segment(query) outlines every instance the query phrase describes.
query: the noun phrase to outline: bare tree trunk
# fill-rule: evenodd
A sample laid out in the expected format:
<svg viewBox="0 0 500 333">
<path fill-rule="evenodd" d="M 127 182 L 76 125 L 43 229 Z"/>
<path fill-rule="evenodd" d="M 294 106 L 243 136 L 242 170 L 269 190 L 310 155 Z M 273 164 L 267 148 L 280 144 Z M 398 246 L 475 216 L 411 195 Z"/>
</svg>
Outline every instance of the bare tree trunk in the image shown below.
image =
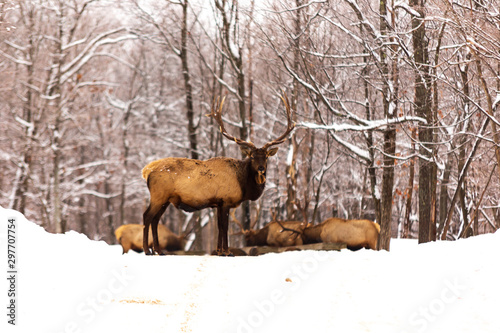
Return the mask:
<svg viewBox="0 0 500 333">
<path fill-rule="evenodd" d="M 199 159 L 197 133 L 196 134 L 197 128 L 194 124 L 194 115 L 193 96 L 190 71 L 189 66 L 187 43 L 188 30 L 187 19 L 188 0 L 184 0 L 182 4 L 183 11 L 181 35 L 181 49 L 180 56 L 182 65 L 182 69 L 186 101 L 186 108 L 187 112 L 186 114 L 188 122 L 188 137 L 190 145 L 190 153 L 192 159 Z"/>
<path fill-rule="evenodd" d="M 458 143 L 458 170 L 463 170 L 466 160 L 467 138 L 466 133 L 470 127 L 470 122 L 466 120 L 470 111 L 470 99 L 469 72 L 469 67 L 468 62 L 472 54 L 468 53 L 466 57 L 467 60 L 463 67 L 459 65 L 459 69 L 461 77 L 464 97 L 463 98 L 464 107 L 463 120 L 464 119 L 462 132 L 459 136 Z M 464 226 L 468 225 L 468 210 L 466 200 L 467 177 L 464 177 L 462 184 L 458 189 L 458 197 L 463 219 L 462 223 Z"/>
<path fill-rule="evenodd" d="M 190 158 L 195 159 L 199 159 L 197 132 L 197 127 L 194 123 L 193 88 L 191 82 L 191 77 L 189 63 L 187 43 L 188 37 L 188 0 L 184 0 L 184 2 L 181 2 L 183 13 L 182 17 L 181 40 L 181 49 L 179 55 L 181 59 L 183 77 L 186 102 L 186 114 L 188 122 L 188 138 L 190 146 Z M 195 250 L 203 250 L 203 232 L 201 224 L 201 212 L 194 212 L 194 227 L 195 239 L 192 248 Z"/>
<path fill-rule="evenodd" d="M 441 27 L 440 32 L 438 36 L 436 49 L 434 57 L 434 65 L 431 70 L 433 80 L 432 85 L 432 110 L 433 124 L 438 124 L 438 120 L 437 118 L 439 107 L 439 98 L 438 89 L 437 70 L 441 49 L 441 45 L 446 25 L 445 21 Z M 431 200 L 431 215 L 430 238 L 431 242 L 437 240 L 438 230 L 438 214 L 441 212 L 438 209 L 437 198 L 438 168 L 436 163 L 432 163 L 431 188 L 432 195 Z M 433 157 L 435 162 L 437 155 L 437 148 L 433 145 Z M 433 131 L 433 142 L 438 142 L 437 131 Z"/>
<path fill-rule="evenodd" d="M 123 168 L 121 180 L 120 203 L 120 216 L 119 225 L 125 224 L 125 212 L 126 200 L 127 180 L 128 160 L 130 147 L 129 146 L 128 132 L 129 118 L 131 113 L 132 107 L 132 103 L 127 103 L 127 107 L 124 111 L 123 125 L 122 140 L 123 153 L 122 151 Z"/>
<path fill-rule="evenodd" d="M 245 78 L 243 48 L 240 44 L 239 35 L 240 29 L 239 14 L 239 5 L 237 1 L 229 3 L 225 0 L 215 0 L 215 6 L 221 15 L 222 21 L 222 42 L 223 48 L 227 57 L 236 74 L 237 88 L 238 108 L 241 124 L 239 131 L 241 140 L 248 140 L 248 131 L 246 111 L 246 100 Z M 249 229 L 251 220 L 250 211 L 250 203 L 246 201 L 241 204 L 242 210 L 242 223 L 245 229 Z M 231 29 L 231 24 L 234 27 Z"/>
<path fill-rule="evenodd" d="M 80 196 L 78 199 L 78 210 L 77 214 L 78 218 L 79 232 L 86 235 L 90 237 L 87 233 L 88 232 L 87 225 L 87 221 L 88 217 L 86 213 L 85 208 L 86 201 L 84 196 Z M 79 151 L 80 157 L 80 165 L 83 165 L 85 162 L 85 151 L 84 147 L 80 147 Z M 84 177 L 80 177 L 85 173 L 81 168 L 78 172 L 79 179 L 78 182 L 81 187 L 84 183 Z"/>
<path fill-rule="evenodd" d="M 110 175 L 107 170 L 104 182 L 104 192 L 106 195 L 105 201 L 106 209 L 106 214 L 105 212 L 108 228 L 108 242 L 111 243 L 115 237 L 114 236 L 115 225 L 114 224 L 114 212 L 111 193 L 112 189 L 111 190 L 111 185 L 109 181 L 111 177 L 111 173 Z"/>
<path fill-rule="evenodd" d="M 448 210 L 449 195 L 448 194 L 448 186 L 450 181 L 451 167 L 451 162 L 449 158 L 445 165 L 445 169 L 443 175 L 443 177 L 440 188 L 439 209 L 439 225 L 437 233 L 440 235 L 444 227 Z"/>
<path fill-rule="evenodd" d="M 396 133 L 395 128 L 392 126 L 384 131 L 384 157 L 384 168 L 382 182 L 381 211 L 381 230 L 378 245 L 379 249 L 390 250 L 391 228 L 392 222 L 392 207 L 394 176 L 394 160 L 392 156 L 395 156 L 396 144 Z"/>
<path fill-rule="evenodd" d="M 383 160 L 384 170 L 383 168 L 381 199 L 381 218 L 380 223 L 381 229 L 377 247 L 380 249 L 390 250 L 390 245 L 392 221 L 392 209 L 394 176 L 394 158 L 396 150 L 396 129 L 394 125 L 389 125 L 384 130 Z M 381 47 L 380 54 L 382 70 L 383 89 L 382 87 L 383 96 L 384 114 L 387 119 L 395 118 L 397 112 L 398 76 L 397 53 L 393 52 L 392 56 L 395 57 L 391 62 L 390 55 L 391 49 L 388 47 Z M 380 29 L 381 33 L 385 38 L 389 38 L 389 27 L 387 6 L 386 2 L 383 0 L 380 3 Z"/>
<path fill-rule="evenodd" d="M 370 182 L 370 190 L 374 204 L 376 220 L 379 223 L 381 223 L 381 205 L 380 198 L 381 197 L 377 196 L 378 191 L 376 191 L 377 185 L 377 180 L 375 162 L 375 149 L 373 137 L 373 132 L 375 131 L 371 130 L 367 130 L 366 137 L 366 142 L 370 158 L 370 163 L 367 168 L 368 173 Z M 368 65 L 363 68 L 362 74 L 364 86 L 365 102 L 365 112 L 367 121 L 372 119 L 370 101 L 370 96 L 368 72 Z M 364 57 L 364 63 L 369 64 L 368 57 Z M 363 31 L 362 26 L 360 31 Z"/>
<path fill-rule="evenodd" d="M 34 76 L 35 71 L 34 64 L 34 60 L 36 56 L 36 50 L 35 37 L 37 32 L 35 30 L 35 8 L 33 6 L 24 11 L 29 33 L 27 46 L 22 50 L 26 67 L 26 83 L 22 85 L 19 90 L 26 89 L 26 94 L 22 97 L 23 105 L 23 122 L 25 122 L 25 144 L 19 170 L 16 174 L 13 191 L 9 207 L 15 209 L 24 214 L 26 209 L 26 198 L 29 191 L 29 183 L 32 168 L 34 149 L 34 141 L 37 134 L 37 120 L 34 113 L 34 94 L 32 89 L 35 85 Z M 17 87 L 13 87 L 15 90 Z"/>
<path fill-rule="evenodd" d="M 411 223 L 410 218 L 412 207 L 413 191 L 415 171 L 415 159 L 411 157 L 409 168 L 409 173 L 408 184 L 406 192 L 407 197 L 406 204 L 404 221 L 403 232 L 403 238 L 409 238 L 411 230 Z M 415 144 L 416 134 L 414 128 L 411 133 L 412 135 L 412 148 L 411 150 L 413 154 L 416 150 Z"/>
<path fill-rule="evenodd" d="M 432 219 L 432 211 L 435 205 L 433 205 L 432 182 L 432 151 L 433 131 L 431 125 L 433 121 L 431 103 L 431 96 L 428 53 L 426 43 L 426 35 L 424 5 L 422 0 L 411 0 L 410 5 L 419 15 L 412 16 L 412 27 L 413 31 L 412 35 L 415 63 L 415 107 L 416 115 L 427 120 L 427 125 L 420 125 L 418 130 L 420 146 L 419 151 L 420 156 L 419 165 L 419 243 L 423 243 L 431 241 Z"/>
<path fill-rule="evenodd" d="M 60 174 L 61 152 L 60 142 L 61 136 L 61 128 L 63 107 L 62 102 L 61 74 L 63 62 L 63 51 L 62 46 L 64 33 L 63 28 L 65 13 L 64 1 L 59 0 L 58 27 L 58 37 L 54 54 L 54 64 L 56 68 L 56 74 L 54 80 L 50 84 L 49 96 L 56 96 L 55 101 L 55 120 L 52 129 L 52 141 L 51 145 L 54 156 L 53 157 L 53 191 L 52 195 L 53 199 L 53 221 L 56 233 L 63 233 L 65 230 L 62 219 L 62 205 L 60 189 Z"/>
<path fill-rule="evenodd" d="M 287 159 L 286 171 L 287 183 L 287 198 L 286 202 L 287 220 L 297 220 L 297 211 L 296 207 L 297 193 L 297 179 L 298 175 L 297 164 L 297 160 L 298 148 L 296 136 L 296 131 L 294 131 L 291 136 L 289 142 L 289 148 L 291 150 Z M 300 46 L 301 24 L 301 17 L 302 13 L 301 8 L 302 4 L 302 0 L 296 0 L 295 3 L 296 7 L 295 14 L 293 48 L 294 58 L 292 67 L 294 72 L 298 73 L 300 62 Z M 294 117 L 293 121 L 297 121 L 297 105 L 299 90 L 299 84 L 294 76 L 293 81 L 291 109 Z"/>
</svg>

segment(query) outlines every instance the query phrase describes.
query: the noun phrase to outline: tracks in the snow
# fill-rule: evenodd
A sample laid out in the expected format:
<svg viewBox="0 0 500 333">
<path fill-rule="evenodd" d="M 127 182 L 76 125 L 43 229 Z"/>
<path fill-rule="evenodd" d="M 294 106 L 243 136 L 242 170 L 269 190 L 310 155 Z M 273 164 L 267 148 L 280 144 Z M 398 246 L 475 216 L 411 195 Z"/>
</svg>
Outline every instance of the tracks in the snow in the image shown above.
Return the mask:
<svg viewBox="0 0 500 333">
<path fill-rule="evenodd" d="M 181 325 L 181 332 L 192 332 L 193 319 L 196 315 L 199 310 L 198 308 L 199 304 L 197 303 L 199 299 L 200 293 L 201 288 L 209 274 L 207 270 L 207 263 L 210 257 L 207 256 L 202 258 L 199 264 L 196 269 L 192 282 L 188 286 L 186 292 L 184 293 L 186 301 L 183 315 L 183 319 Z"/>
</svg>

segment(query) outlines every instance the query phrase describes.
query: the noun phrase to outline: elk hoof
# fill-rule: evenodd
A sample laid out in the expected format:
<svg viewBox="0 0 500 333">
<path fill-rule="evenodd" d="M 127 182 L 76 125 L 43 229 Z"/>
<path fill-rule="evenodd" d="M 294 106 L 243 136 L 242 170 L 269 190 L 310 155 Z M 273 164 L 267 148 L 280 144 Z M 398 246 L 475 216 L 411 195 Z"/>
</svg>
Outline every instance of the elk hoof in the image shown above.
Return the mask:
<svg viewBox="0 0 500 333">
<path fill-rule="evenodd" d="M 217 253 L 218 256 L 223 257 L 234 257 L 234 254 L 231 252 L 229 251 L 225 252 L 221 251 Z"/>
</svg>

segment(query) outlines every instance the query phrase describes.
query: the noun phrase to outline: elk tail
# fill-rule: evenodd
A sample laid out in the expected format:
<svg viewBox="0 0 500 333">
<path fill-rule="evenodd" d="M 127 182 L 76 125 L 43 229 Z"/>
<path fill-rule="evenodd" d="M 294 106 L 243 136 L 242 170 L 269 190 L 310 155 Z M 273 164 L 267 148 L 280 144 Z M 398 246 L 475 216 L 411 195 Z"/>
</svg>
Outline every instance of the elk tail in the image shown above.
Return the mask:
<svg viewBox="0 0 500 333">
<path fill-rule="evenodd" d="M 121 239 L 124 228 L 124 225 L 123 225 L 119 227 L 115 230 L 115 236 L 116 238 L 118 243 L 121 244 Z"/>
<path fill-rule="evenodd" d="M 373 222 L 378 232 L 379 234 L 380 232 L 380 225 L 378 223 L 374 222 Z"/>
<path fill-rule="evenodd" d="M 142 171 L 142 178 L 146 180 L 148 179 L 149 175 L 150 174 L 152 170 L 149 166 L 149 164 L 143 168 Z"/>
<path fill-rule="evenodd" d="M 158 164 L 159 164 L 160 160 L 156 160 L 158 161 L 154 161 L 145 166 L 142 170 L 142 178 L 146 180 L 148 180 L 150 173 L 156 169 Z"/>
</svg>

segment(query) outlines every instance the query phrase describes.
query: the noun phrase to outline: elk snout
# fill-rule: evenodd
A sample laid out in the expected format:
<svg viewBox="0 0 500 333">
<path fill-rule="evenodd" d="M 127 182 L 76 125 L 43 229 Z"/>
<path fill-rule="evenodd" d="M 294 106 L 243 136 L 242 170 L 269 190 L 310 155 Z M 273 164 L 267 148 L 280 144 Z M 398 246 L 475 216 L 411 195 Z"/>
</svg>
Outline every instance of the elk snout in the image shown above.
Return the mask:
<svg viewBox="0 0 500 333">
<path fill-rule="evenodd" d="M 264 166 L 260 166 L 257 168 L 256 183 L 260 185 L 265 183 L 266 179 L 266 170 Z"/>
</svg>

